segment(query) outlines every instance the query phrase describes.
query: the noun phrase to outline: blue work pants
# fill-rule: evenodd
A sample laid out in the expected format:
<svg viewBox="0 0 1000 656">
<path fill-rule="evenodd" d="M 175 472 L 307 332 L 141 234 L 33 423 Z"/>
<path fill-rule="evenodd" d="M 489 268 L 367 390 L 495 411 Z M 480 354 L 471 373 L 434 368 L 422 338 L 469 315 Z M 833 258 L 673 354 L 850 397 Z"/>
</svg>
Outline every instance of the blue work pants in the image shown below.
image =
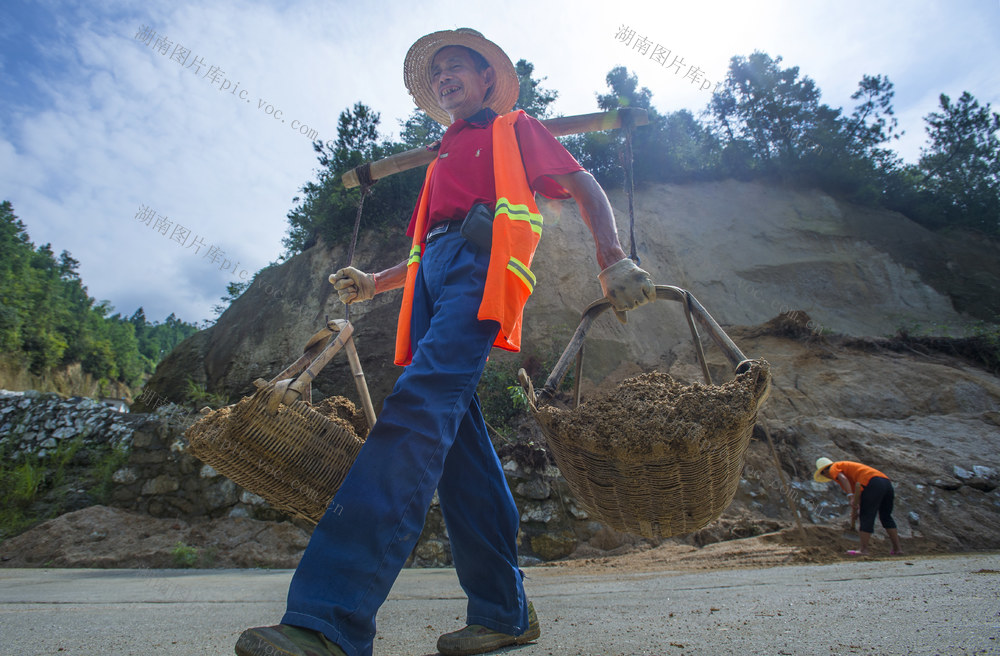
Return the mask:
<svg viewBox="0 0 1000 656">
<path fill-rule="evenodd" d="M 412 318 L 413 358 L 396 383 L 355 462 L 314 533 L 293 578 L 282 623 L 319 630 L 351 656 L 370 655 L 375 632 L 375 616 L 418 539 L 436 487 L 458 577 L 468 599 L 467 623 L 518 636 L 528 628 L 526 601 L 516 555 L 518 513 L 484 424 L 476 389 L 499 324 L 477 319 L 489 258 L 453 230 L 426 246 L 416 281 Z"/>
</svg>

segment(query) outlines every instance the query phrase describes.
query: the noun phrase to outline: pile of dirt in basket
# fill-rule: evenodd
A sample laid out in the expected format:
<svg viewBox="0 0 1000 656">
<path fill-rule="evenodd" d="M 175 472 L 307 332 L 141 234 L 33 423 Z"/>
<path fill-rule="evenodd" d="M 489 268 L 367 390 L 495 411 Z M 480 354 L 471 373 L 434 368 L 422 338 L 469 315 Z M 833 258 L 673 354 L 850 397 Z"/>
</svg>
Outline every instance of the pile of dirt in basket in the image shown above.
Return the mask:
<svg viewBox="0 0 1000 656">
<path fill-rule="evenodd" d="M 351 400 L 341 396 L 330 396 L 311 406 L 312 410 L 316 411 L 330 421 L 340 426 L 358 438 L 363 440 L 369 430 L 364 413 Z M 203 410 L 203 416 L 188 431 L 188 439 L 219 434 L 225 429 L 233 416 L 240 416 L 253 399 L 253 395 L 242 398 L 238 403 L 208 412 Z M 288 406 L 281 404 L 277 416 L 280 417 L 290 411 Z"/>
<path fill-rule="evenodd" d="M 682 384 L 664 373 L 647 373 L 625 380 L 609 395 L 589 400 L 571 411 L 550 406 L 542 407 L 535 416 L 547 433 L 571 437 L 580 447 L 599 454 L 612 455 L 621 460 L 646 460 L 666 457 L 691 458 L 710 447 L 715 439 L 743 429 L 754 421 L 760 399 L 766 388 L 768 365 L 763 360 L 752 362 L 751 369 L 722 385 Z"/>
</svg>

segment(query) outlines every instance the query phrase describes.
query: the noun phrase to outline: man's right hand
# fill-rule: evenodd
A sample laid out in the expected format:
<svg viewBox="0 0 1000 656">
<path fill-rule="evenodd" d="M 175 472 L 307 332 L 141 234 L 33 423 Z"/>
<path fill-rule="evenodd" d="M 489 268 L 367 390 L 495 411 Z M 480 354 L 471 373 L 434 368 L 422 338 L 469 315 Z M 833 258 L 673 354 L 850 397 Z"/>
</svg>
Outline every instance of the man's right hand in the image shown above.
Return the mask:
<svg viewBox="0 0 1000 656">
<path fill-rule="evenodd" d="M 339 300 L 346 305 L 359 301 L 366 301 L 372 299 L 376 292 L 374 276 L 353 267 L 347 267 L 339 270 L 329 277 L 329 282 L 333 284 L 338 294 Z"/>
</svg>

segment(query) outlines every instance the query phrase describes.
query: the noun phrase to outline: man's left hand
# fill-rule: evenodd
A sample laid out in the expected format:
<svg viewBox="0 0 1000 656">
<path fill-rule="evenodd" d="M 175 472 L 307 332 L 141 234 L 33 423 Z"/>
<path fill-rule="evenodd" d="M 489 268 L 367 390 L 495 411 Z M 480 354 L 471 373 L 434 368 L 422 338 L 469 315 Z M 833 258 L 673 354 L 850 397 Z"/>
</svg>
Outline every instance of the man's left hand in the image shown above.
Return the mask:
<svg viewBox="0 0 1000 656">
<path fill-rule="evenodd" d="M 630 259 L 626 257 L 605 269 L 598 275 L 605 297 L 609 299 L 619 319 L 624 323 L 624 312 L 654 300 L 656 296 L 655 286 L 647 272 L 640 268 Z"/>
</svg>

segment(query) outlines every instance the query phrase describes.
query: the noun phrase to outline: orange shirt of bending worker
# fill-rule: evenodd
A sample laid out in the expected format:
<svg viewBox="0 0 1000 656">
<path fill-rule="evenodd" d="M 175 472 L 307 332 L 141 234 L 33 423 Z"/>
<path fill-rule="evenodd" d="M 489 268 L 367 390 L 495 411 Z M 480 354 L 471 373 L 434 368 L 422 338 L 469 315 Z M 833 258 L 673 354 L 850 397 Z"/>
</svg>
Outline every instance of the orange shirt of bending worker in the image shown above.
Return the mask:
<svg viewBox="0 0 1000 656">
<path fill-rule="evenodd" d="M 850 483 L 852 491 L 859 482 L 863 489 L 867 486 L 870 480 L 875 477 L 889 478 L 878 470 L 866 465 L 860 463 L 849 461 L 839 461 L 831 464 L 828 469 L 828 477 L 833 480 L 837 479 L 838 474 L 843 473 Z"/>
</svg>

